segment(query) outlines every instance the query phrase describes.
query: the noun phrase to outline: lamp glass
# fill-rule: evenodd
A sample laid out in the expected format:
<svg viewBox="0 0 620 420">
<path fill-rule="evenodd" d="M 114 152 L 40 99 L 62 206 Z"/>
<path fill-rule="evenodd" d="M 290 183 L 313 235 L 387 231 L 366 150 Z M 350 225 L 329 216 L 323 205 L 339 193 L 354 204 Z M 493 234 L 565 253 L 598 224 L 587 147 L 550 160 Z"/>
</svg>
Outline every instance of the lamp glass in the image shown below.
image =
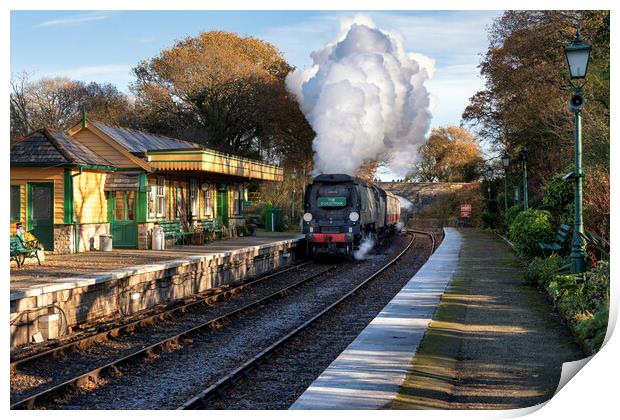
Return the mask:
<svg viewBox="0 0 620 420">
<path fill-rule="evenodd" d="M 506 154 L 504 155 L 503 155 L 501 159 L 502 159 L 503 167 L 506 169 L 508 169 L 510 162 L 510 157 Z"/>
<path fill-rule="evenodd" d="M 582 48 L 584 47 L 574 48 L 569 47 L 565 49 L 566 58 L 569 68 L 570 75 L 571 79 L 581 79 L 585 78 L 587 72 L 588 64 L 590 53 L 590 47 Z"/>
</svg>

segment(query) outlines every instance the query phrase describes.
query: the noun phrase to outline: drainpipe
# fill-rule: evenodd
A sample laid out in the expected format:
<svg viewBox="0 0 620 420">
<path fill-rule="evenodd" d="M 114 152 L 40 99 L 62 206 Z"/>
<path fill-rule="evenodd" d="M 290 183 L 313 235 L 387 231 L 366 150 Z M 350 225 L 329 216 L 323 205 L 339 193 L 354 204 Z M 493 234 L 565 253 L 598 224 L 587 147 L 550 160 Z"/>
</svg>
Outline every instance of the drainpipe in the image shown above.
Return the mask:
<svg viewBox="0 0 620 420">
<path fill-rule="evenodd" d="M 74 208 L 72 208 L 71 217 L 71 223 L 73 227 L 75 241 L 74 242 L 74 250 L 77 255 L 79 248 L 79 241 L 78 226 L 75 219 L 75 213 Z M 73 182 L 74 178 L 82 174 L 83 170 L 82 166 L 78 166 L 79 172 L 71 175 L 71 201 L 72 206 L 74 205 Z M 85 112 L 83 109 L 83 128 L 85 125 Z"/>
</svg>

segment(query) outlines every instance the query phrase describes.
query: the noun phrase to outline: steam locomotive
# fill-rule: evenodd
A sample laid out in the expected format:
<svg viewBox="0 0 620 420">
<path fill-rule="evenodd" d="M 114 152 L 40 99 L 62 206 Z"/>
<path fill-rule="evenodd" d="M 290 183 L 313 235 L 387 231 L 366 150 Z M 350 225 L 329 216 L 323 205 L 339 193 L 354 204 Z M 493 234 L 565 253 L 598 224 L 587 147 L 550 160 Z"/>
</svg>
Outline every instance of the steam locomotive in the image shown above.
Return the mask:
<svg viewBox="0 0 620 420">
<path fill-rule="evenodd" d="M 400 202 L 396 196 L 372 184 L 352 176 L 341 174 L 323 174 L 314 178 L 313 183 L 308 186 L 304 200 L 304 213 L 302 223 L 302 231 L 306 236 L 309 254 L 313 255 L 326 254 L 337 254 L 351 257 L 361 242 L 363 238 L 368 237 L 375 239 L 381 239 L 395 228 L 400 218 Z"/>
</svg>

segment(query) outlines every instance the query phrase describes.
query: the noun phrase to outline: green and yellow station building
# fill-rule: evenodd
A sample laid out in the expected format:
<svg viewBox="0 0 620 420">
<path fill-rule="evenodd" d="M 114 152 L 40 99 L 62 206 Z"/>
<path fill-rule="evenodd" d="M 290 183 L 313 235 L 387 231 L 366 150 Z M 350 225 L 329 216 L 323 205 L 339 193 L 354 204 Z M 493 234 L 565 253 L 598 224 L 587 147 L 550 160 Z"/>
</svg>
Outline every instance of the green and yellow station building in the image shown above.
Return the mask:
<svg viewBox="0 0 620 420">
<path fill-rule="evenodd" d="M 32 232 L 47 251 L 63 254 L 99 249 L 100 235 L 112 235 L 114 248 L 150 249 L 151 236 L 156 223 L 164 221 L 181 221 L 190 225 L 198 220 L 217 220 L 234 235 L 236 226 L 244 225 L 243 204 L 247 199 L 247 183 L 255 180 L 277 182 L 282 181 L 284 171 L 278 166 L 210 150 L 198 144 L 177 139 L 109 125 L 83 118 L 81 122 L 65 132 L 42 129 L 11 143 L 10 194 L 11 233 L 15 233 L 16 223 L 22 223 L 27 231 Z"/>
</svg>

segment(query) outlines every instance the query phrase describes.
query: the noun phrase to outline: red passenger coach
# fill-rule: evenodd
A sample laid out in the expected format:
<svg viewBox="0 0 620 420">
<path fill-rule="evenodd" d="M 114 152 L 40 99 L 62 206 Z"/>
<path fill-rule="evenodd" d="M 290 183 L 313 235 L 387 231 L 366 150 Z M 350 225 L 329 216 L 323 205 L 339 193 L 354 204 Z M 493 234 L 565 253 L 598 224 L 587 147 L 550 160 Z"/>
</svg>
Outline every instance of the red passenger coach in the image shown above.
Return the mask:
<svg viewBox="0 0 620 420">
<path fill-rule="evenodd" d="M 387 197 L 387 225 L 395 225 L 399 222 L 400 218 L 400 210 L 401 208 L 400 201 L 395 195 L 391 193 L 386 191 Z"/>
</svg>

